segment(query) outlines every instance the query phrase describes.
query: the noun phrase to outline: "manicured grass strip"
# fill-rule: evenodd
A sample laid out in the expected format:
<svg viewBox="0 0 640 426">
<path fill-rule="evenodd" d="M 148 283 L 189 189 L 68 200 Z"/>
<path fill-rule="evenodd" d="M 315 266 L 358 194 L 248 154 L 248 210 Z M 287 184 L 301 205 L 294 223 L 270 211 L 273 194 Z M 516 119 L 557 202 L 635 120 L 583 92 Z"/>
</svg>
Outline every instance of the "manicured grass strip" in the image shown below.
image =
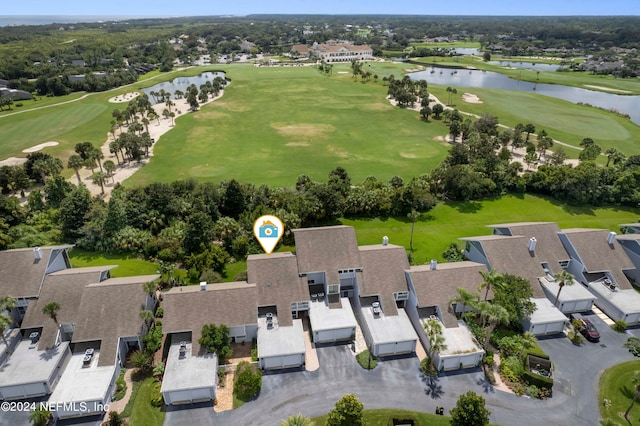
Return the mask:
<svg viewBox="0 0 640 426">
<path fill-rule="evenodd" d="M 133 381 L 132 386 L 132 390 L 130 398 L 122 413 L 121 413 L 123 417 L 131 417 L 132 413 L 135 402 L 138 397 L 138 393 L 142 385 L 143 381 Z"/>
<path fill-rule="evenodd" d="M 132 396 L 133 404 L 130 417 L 130 424 L 134 425 L 163 426 L 165 414 L 159 407 L 153 407 L 151 404 L 152 389 L 157 380 L 153 377 L 149 377 L 142 382 L 138 382 L 140 385 L 134 401 Z"/>
<path fill-rule="evenodd" d="M 130 254 L 112 254 L 91 252 L 77 248 L 73 248 L 70 252 L 70 259 L 73 267 L 77 268 L 82 267 L 112 265 L 118 265 L 118 267 L 111 270 L 111 277 L 123 277 L 139 275 L 149 275 L 157 273 L 157 265 L 151 262 L 137 258 Z"/>
<path fill-rule="evenodd" d="M 450 417 L 405 410 L 385 409 L 375 409 L 371 410 L 364 410 L 364 416 L 367 426 L 387 426 L 391 424 L 392 419 L 409 419 L 414 420 L 415 424 L 421 426 L 448 426 L 450 423 Z M 328 415 L 312 418 L 317 426 L 322 426 L 326 425 Z"/>
<path fill-rule="evenodd" d="M 332 77 L 322 75 L 315 67 L 269 68 L 243 67 L 226 67 L 231 82 L 222 99 L 202 107 L 200 111 L 180 117 L 172 130 L 162 137 L 154 149 L 155 155 L 147 165 L 126 181 L 127 185 L 137 186 L 159 181 L 168 182 L 179 179 L 194 178 L 201 181 L 215 181 L 234 178 L 240 181 L 279 186 L 293 186 L 298 175 L 307 174 L 317 180 L 325 180 L 329 172 L 338 166 L 344 167 L 356 183 L 371 175 L 386 180 L 397 174 L 407 179 L 433 169 L 446 155 L 449 146 L 438 139 L 448 132 L 441 121 L 424 123 L 417 112 L 393 107 L 385 98 L 387 87 L 382 84 L 381 76 L 390 73 L 400 76 L 404 71 L 396 65 L 372 63 L 367 69 L 378 75 L 378 82 L 354 82 L 348 65 L 335 65 Z"/>
<path fill-rule="evenodd" d="M 640 400 L 634 404 L 629 416 L 630 422 L 627 422 L 622 416 L 629 406 L 635 393 L 634 386 L 630 383 L 634 372 L 640 371 L 640 361 L 629 361 L 612 367 L 604 372 L 600 380 L 598 403 L 601 415 L 603 419 L 608 419 L 619 425 L 640 424 Z M 605 403 L 605 399 L 611 402 L 609 407 L 609 403 Z"/>
<path fill-rule="evenodd" d="M 356 358 L 361 367 L 368 370 L 374 369 L 377 365 L 378 362 L 375 356 L 371 355 L 369 350 L 364 350 L 364 351 L 356 355 Z"/>
<path fill-rule="evenodd" d="M 557 222 L 561 228 L 581 227 L 607 229 L 619 232 L 619 224 L 638 221 L 638 213 L 632 208 L 612 207 L 567 206 L 549 198 L 530 195 L 508 195 L 500 198 L 480 201 L 439 203 L 434 209 L 420 216 L 415 225 L 413 244 L 414 263 L 421 264 L 433 259 L 442 260 L 442 254 L 448 247 L 451 242 L 458 242 L 460 248 L 464 246 L 457 238 L 490 235 L 491 231 L 486 225 L 515 222 L 537 222 L 542 221 Z M 389 242 L 409 249 L 411 223 L 408 218 L 397 218 L 377 219 L 341 219 L 341 224 L 354 226 L 359 245 L 380 244 L 384 235 L 389 236 Z"/>
</svg>

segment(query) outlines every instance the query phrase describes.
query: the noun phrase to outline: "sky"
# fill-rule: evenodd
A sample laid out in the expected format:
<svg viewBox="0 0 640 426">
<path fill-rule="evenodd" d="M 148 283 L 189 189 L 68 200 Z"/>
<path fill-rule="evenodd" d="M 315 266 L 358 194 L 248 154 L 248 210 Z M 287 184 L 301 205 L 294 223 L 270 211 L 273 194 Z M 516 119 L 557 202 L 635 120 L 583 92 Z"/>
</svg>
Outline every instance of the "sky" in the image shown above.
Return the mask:
<svg viewBox="0 0 640 426">
<path fill-rule="evenodd" d="M 455 0 L 302 0 L 234 0 L 230 1 L 214 0 L 118 0 L 96 1 L 68 1 L 30 0 L 29 2 L 5 1 L 0 10 L 0 15 L 69 15 L 170 16 L 236 15 L 259 14 L 400 14 L 423 15 L 603 15 L 640 15 L 640 2 L 636 0 Z"/>
</svg>

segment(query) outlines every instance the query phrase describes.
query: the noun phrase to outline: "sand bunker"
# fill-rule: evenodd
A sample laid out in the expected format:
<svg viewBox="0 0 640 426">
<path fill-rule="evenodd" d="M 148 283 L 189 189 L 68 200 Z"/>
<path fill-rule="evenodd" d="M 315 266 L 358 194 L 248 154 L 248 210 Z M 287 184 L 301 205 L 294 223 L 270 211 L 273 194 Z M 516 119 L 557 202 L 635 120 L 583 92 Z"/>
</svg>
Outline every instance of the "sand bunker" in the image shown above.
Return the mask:
<svg viewBox="0 0 640 426">
<path fill-rule="evenodd" d="M 0 161 L 0 167 L 5 166 L 13 166 L 20 165 L 26 163 L 27 159 L 25 158 L 11 157 L 4 160 Z"/>
<path fill-rule="evenodd" d="M 111 103 L 119 103 L 128 102 L 133 99 L 140 95 L 140 93 L 138 92 L 131 92 L 113 97 L 108 100 Z"/>
<path fill-rule="evenodd" d="M 625 90 L 617 89 L 606 87 L 594 85 L 583 85 L 588 88 L 597 89 L 605 91 L 615 92 L 622 93 L 632 93 L 629 91 Z"/>
<path fill-rule="evenodd" d="M 469 93 L 465 93 L 461 96 L 463 101 L 468 103 L 479 104 L 483 103 L 477 95 Z"/>
<path fill-rule="evenodd" d="M 22 152 L 27 153 L 31 153 L 39 151 L 47 147 L 55 146 L 59 145 L 59 142 L 54 141 L 50 141 L 48 142 L 42 143 L 29 148 L 23 150 Z"/>
</svg>

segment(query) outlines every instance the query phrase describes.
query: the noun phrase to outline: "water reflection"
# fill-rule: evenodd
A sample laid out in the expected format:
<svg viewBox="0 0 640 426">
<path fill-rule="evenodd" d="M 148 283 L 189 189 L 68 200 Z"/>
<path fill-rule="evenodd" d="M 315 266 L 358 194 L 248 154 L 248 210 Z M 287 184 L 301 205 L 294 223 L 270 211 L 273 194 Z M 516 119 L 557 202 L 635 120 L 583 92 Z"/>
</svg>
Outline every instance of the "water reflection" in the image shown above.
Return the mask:
<svg viewBox="0 0 640 426">
<path fill-rule="evenodd" d="M 163 90 L 172 94 L 177 90 L 185 92 L 190 85 L 194 84 L 199 88 L 200 86 L 208 81 L 212 81 L 217 77 L 225 78 L 225 72 L 205 72 L 196 76 L 186 77 L 178 77 L 170 81 L 163 82 L 147 88 L 141 89 L 141 90 L 148 95 L 151 102 L 155 101 L 154 97 L 149 94 L 152 92 L 158 92 L 163 89 Z"/>
<path fill-rule="evenodd" d="M 447 86 L 511 90 L 527 92 L 533 92 L 569 101 L 575 103 L 585 103 L 607 109 L 614 109 L 630 116 L 633 122 L 640 125 L 640 96 L 636 95 L 630 96 L 602 92 L 561 85 L 539 84 L 517 80 L 495 72 L 461 69 L 454 70 L 445 68 L 431 67 L 424 71 L 409 74 L 411 79 L 418 80 L 423 79 L 430 83 Z"/>
</svg>

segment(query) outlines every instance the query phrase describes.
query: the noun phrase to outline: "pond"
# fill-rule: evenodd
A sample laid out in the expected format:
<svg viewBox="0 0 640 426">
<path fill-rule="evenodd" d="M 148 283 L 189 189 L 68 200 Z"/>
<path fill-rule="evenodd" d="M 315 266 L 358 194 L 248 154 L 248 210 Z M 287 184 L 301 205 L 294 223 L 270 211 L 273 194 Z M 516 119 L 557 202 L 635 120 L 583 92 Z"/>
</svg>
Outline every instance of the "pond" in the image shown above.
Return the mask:
<svg viewBox="0 0 640 426">
<path fill-rule="evenodd" d="M 486 88 L 532 92 L 569 101 L 575 103 L 583 103 L 607 109 L 614 109 L 621 113 L 628 114 L 634 123 L 640 125 L 640 96 L 636 95 L 630 96 L 608 93 L 568 86 L 549 84 L 540 84 L 513 79 L 500 73 L 476 70 L 431 67 L 426 70 L 409 74 L 411 79 L 416 80 L 424 79 L 429 83 L 455 87 Z"/>
<path fill-rule="evenodd" d="M 147 88 L 141 89 L 141 90 L 148 95 L 151 102 L 155 101 L 154 97 L 149 94 L 152 92 L 158 92 L 162 89 L 165 91 L 173 94 L 176 90 L 180 90 L 184 93 L 191 84 L 195 84 L 198 88 L 207 81 L 212 81 L 217 77 L 225 78 L 225 72 L 205 72 L 196 76 L 186 77 L 178 77 L 170 81 L 163 82 Z"/>
</svg>

